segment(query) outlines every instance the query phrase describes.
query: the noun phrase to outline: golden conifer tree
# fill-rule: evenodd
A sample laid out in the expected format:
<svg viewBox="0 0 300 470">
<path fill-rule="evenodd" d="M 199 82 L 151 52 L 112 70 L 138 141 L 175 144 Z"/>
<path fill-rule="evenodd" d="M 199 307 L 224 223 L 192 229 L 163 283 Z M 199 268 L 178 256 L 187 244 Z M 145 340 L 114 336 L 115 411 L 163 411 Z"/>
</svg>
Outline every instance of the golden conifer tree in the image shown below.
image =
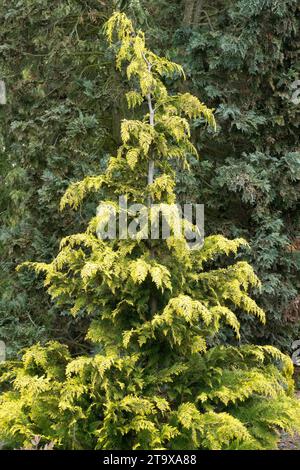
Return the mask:
<svg viewBox="0 0 300 470">
<path fill-rule="evenodd" d="M 91 220 L 86 232 L 69 236 L 62 240 L 59 253 L 50 264 L 26 263 L 37 271 L 45 273 L 45 283 L 52 298 L 74 316 L 86 316 L 91 319 L 86 339 L 91 343 L 90 354 L 73 358 L 64 345 L 52 342 L 44 346 L 38 344 L 27 350 L 19 364 L 8 364 L 1 378 L 6 385 L 0 399 L 0 438 L 8 448 L 25 445 L 36 435 L 41 436 L 41 443 L 54 442 L 55 448 L 78 449 L 257 449 L 276 447 L 278 427 L 292 432 L 300 424 L 300 408 L 293 396 L 292 365 L 290 359 L 271 346 L 239 345 L 239 313 L 243 311 L 264 322 L 264 313 L 248 295 L 249 287 L 260 284 L 250 265 L 243 261 L 233 262 L 239 246 L 247 244 L 243 239 L 229 240 L 219 235 L 207 237 L 202 249 L 190 250 L 184 236 L 176 236 L 173 225 L 167 239 L 150 240 L 142 230 L 132 238 L 121 237 L 105 240 L 97 236 L 97 227 L 105 225 L 113 209 L 119 218 L 123 215 L 118 205 L 118 196 L 125 196 L 129 202 L 148 204 L 151 222 L 154 215 L 151 204 L 167 207 L 166 218 L 170 221 L 175 200 L 175 174 L 172 164 L 178 158 L 188 168 L 187 155 L 197 153 L 190 140 L 190 120 L 199 116 L 214 128 L 215 122 L 212 111 L 190 94 L 169 95 L 165 83 L 168 76 L 182 77 L 184 73 L 180 66 L 156 55 L 146 47 L 144 33 L 135 30 L 131 22 L 123 13 L 115 12 L 106 25 L 107 38 L 116 51 L 116 64 L 120 72 L 125 71 L 132 88 L 126 95 L 129 108 L 146 109 L 142 120 L 123 120 L 121 128 L 122 144 L 116 156 L 110 159 L 106 173 L 87 178 L 70 186 L 62 199 L 61 208 L 68 205 L 76 209 L 88 193 L 100 190 L 106 196 L 96 217 Z M 232 328 L 237 340 L 235 345 L 221 345 L 218 336 L 224 327 Z M 230 262 L 221 267 L 214 260 L 231 254 Z"/>
</svg>

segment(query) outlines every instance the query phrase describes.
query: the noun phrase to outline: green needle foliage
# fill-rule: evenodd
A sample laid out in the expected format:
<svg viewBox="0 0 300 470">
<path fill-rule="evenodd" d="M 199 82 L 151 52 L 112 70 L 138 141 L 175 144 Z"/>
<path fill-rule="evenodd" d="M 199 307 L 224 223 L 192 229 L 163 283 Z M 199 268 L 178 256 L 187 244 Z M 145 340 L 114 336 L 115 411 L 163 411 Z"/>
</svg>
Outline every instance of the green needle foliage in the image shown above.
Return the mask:
<svg viewBox="0 0 300 470">
<path fill-rule="evenodd" d="M 101 3 L 97 0 L 64 2 L 60 0 L 1 0 L 0 5 L 0 79 L 5 81 L 7 93 L 7 104 L 0 106 L 0 180 L 1 184 L 0 221 L 0 340 L 6 341 L 8 357 L 14 357 L 18 350 L 42 340 L 55 338 L 67 344 L 78 352 L 82 326 L 79 318 L 70 325 L 68 316 L 51 304 L 41 282 L 37 282 L 35 273 L 28 271 L 17 273 L 15 267 L 30 258 L 50 262 L 57 253 L 60 239 L 69 233 L 75 233 L 82 230 L 95 210 L 96 201 L 90 201 L 85 207 L 84 216 L 71 211 L 62 218 L 58 210 L 59 201 L 71 181 L 76 181 L 105 167 L 108 154 L 113 153 L 119 144 L 118 115 L 122 113 L 119 86 L 111 58 L 100 28 L 112 13 L 112 2 Z"/>
<path fill-rule="evenodd" d="M 141 235 L 128 239 L 103 240 L 96 235 L 97 225 L 107 222 L 107 212 L 101 210 L 98 216 L 92 219 L 86 232 L 69 236 L 62 240 L 58 256 L 50 263 L 26 263 L 37 271 L 46 273 L 45 285 L 59 307 L 70 308 L 73 316 L 84 315 L 91 319 L 87 337 L 93 346 L 89 355 L 72 358 L 66 346 L 53 341 L 44 347 L 38 344 L 26 350 L 20 363 L 8 365 L 2 375 L 3 389 L 0 407 L 0 438 L 7 447 L 27 446 L 35 435 L 41 435 L 41 444 L 53 441 L 57 449 L 259 449 L 276 447 L 279 427 L 292 432 L 300 424 L 300 406 L 293 397 L 292 365 L 290 359 L 272 346 L 226 345 L 216 344 L 219 332 L 226 327 L 233 329 L 238 341 L 240 324 L 236 312 L 245 312 L 265 322 L 264 313 L 248 295 L 250 286 L 258 286 L 259 282 L 250 264 L 232 261 L 239 247 L 247 243 L 242 239 L 230 240 L 218 235 L 208 237 L 202 249 L 190 250 L 185 239 L 174 236 L 174 226 L 167 240 L 146 240 Z M 143 120 L 123 120 L 122 125 L 122 144 L 116 157 L 112 157 L 105 175 L 88 177 L 69 187 L 62 200 L 62 207 L 68 205 L 77 208 L 87 193 L 101 189 L 107 194 L 106 204 L 117 208 L 118 195 L 126 195 L 130 202 L 171 203 L 175 202 L 173 160 L 178 158 L 186 165 L 186 154 L 196 153 L 190 141 L 189 119 L 201 117 L 214 127 L 215 123 L 212 111 L 190 94 L 169 95 L 164 83 L 168 76 L 183 76 L 182 68 L 146 49 L 144 34 L 134 30 L 132 23 L 124 14 L 116 12 L 105 25 L 108 39 L 116 50 L 118 70 L 125 70 L 132 89 L 127 93 L 128 107 L 147 106 Z M 216 267 L 213 261 L 221 255 L 232 255 L 223 267 Z"/>
</svg>

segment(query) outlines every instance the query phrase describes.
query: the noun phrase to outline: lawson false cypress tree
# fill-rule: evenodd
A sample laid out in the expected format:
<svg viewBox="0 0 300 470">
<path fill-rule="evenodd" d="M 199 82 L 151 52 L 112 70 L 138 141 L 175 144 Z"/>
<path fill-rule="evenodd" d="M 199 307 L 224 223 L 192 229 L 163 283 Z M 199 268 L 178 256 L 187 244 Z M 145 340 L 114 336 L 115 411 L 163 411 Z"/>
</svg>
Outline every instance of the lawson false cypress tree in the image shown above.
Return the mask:
<svg viewBox="0 0 300 470">
<path fill-rule="evenodd" d="M 91 220 L 86 232 L 69 236 L 62 240 L 59 254 L 50 264 L 27 263 L 38 271 L 46 272 L 45 284 L 58 305 L 70 305 L 72 315 L 89 316 L 92 320 L 86 336 L 93 346 L 90 355 L 72 358 L 65 345 L 50 341 L 46 346 L 36 345 L 26 350 L 20 364 L 8 364 L 2 375 L 3 390 L 0 405 L 0 438 L 8 448 L 28 445 L 34 435 L 39 435 L 41 444 L 51 441 L 57 449 L 255 449 L 276 447 L 279 427 L 292 432 L 299 427 L 300 406 L 293 397 L 292 365 L 290 359 L 272 346 L 216 345 L 215 338 L 226 323 L 239 339 L 239 322 L 233 307 L 253 315 L 264 323 L 264 313 L 248 295 L 248 287 L 260 284 L 250 265 L 244 262 L 229 263 L 223 268 L 209 268 L 211 261 L 221 254 L 233 254 L 246 242 L 241 239 L 231 241 L 217 235 L 208 237 L 200 250 L 190 250 L 184 238 L 175 237 L 173 231 L 166 240 L 146 240 L 141 236 L 125 239 L 102 240 L 96 233 L 97 226 L 107 221 L 108 211 L 100 211 L 99 215 Z M 123 14 L 116 12 L 105 26 L 110 43 L 116 36 L 117 66 L 120 70 L 126 65 L 127 78 L 134 87 L 127 95 L 129 107 L 149 106 L 143 120 L 126 120 L 122 122 L 122 144 L 116 157 L 112 157 L 105 175 L 90 177 L 70 186 L 62 200 L 62 208 L 67 204 L 76 208 L 87 194 L 100 188 L 107 193 L 106 204 L 118 210 L 117 197 L 124 194 L 130 202 L 174 203 L 174 174 L 171 163 L 176 158 L 186 161 L 186 155 L 195 151 L 189 139 L 189 119 L 201 116 L 214 127 L 213 113 L 190 94 L 169 95 L 163 81 L 166 76 L 184 74 L 179 66 L 156 55 L 146 48 L 143 32 L 134 30 L 131 21 Z"/>
</svg>

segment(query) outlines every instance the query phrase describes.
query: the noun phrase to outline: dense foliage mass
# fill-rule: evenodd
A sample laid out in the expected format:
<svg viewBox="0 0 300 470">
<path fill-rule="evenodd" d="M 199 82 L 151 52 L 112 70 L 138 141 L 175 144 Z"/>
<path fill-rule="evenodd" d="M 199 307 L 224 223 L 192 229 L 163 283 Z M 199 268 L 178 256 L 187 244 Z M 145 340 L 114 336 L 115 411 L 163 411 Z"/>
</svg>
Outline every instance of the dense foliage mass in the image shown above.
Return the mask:
<svg viewBox="0 0 300 470">
<path fill-rule="evenodd" d="M 90 353 L 73 358 L 65 345 L 52 341 L 45 346 L 36 345 L 26 350 L 20 363 L 8 363 L 2 377 L 3 389 L 0 405 L 0 438 L 8 448 L 29 444 L 34 435 L 39 435 L 41 444 L 51 441 L 55 447 L 75 449 L 258 449 L 275 447 L 278 436 L 276 429 L 281 428 L 292 431 L 300 425 L 300 406 L 293 397 L 292 365 L 290 359 L 271 346 L 239 345 L 240 328 L 238 317 L 242 311 L 264 322 L 266 316 L 248 294 L 249 286 L 258 286 L 259 282 L 248 262 L 233 260 L 237 250 L 246 243 L 243 239 L 228 240 L 221 235 L 208 236 L 202 249 L 190 250 L 184 237 L 176 237 L 171 220 L 171 203 L 175 203 L 173 159 L 187 166 L 186 155 L 198 153 L 190 140 L 190 120 L 201 118 L 214 129 L 215 123 L 212 111 L 190 93 L 169 94 L 165 85 L 168 77 L 179 77 L 184 73 L 181 67 L 165 58 L 161 58 L 146 47 L 144 34 L 139 30 L 135 32 L 131 22 L 124 14 L 115 13 L 106 24 L 106 34 L 116 51 L 118 69 L 125 70 L 132 89 L 125 94 L 130 108 L 141 107 L 144 113 L 143 119 L 123 119 L 121 127 L 122 142 L 115 157 L 111 157 L 106 172 L 70 185 L 61 202 L 62 209 L 67 205 L 77 208 L 86 195 L 101 188 L 105 196 L 97 216 L 91 219 L 87 231 L 66 237 L 61 241 L 59 255 L 50 263 L 28 263 L 24 264 L 46 274 L 45 285 L 60 309 L 67 308 L 73 315 L 90 318 L 87 337 L 91 344 Z M 133 238 L 104 240 L 95 235 L 98 226 L 108 221 L 108 206 L 119 214 L 118 195 L 126 195 L 129 202 L 166 204 L 165 217 L 170 221 L 171 235 L 165 240 L 148 240 L 142 230 Z M 237 340 L 233 346 L 218 345 L 218 336 L 226 325 L 233 330 Z M 220 262 L 225 255 L 223 267 L 215 266 L 216 257 Z M 154 215 L 149 206 L 151 220 Z"/>
<path fill-rule="evenodd" d="M 70 181 L 79 179 L 105 164 L 105 156 L 108 150 L 115 147 L 118 141 L 118 128 L 113 129 L 113 113 L 119 101 L 119 92 L 113 78 L 111 60 L 106 57 L 106 48 L 101 37 L 101 26 L 110 14 L 111 6 L 100 5 L 97 0 L 84 3 L 76 0 L 71 2 L 40 0 L 2 1 L 0 7 L 1 28 L 0 35 L 0 78 L 5 81 L 7 90 L 7 105 L 0 106 L 1 120 L 1 170 L 0 287 L 0 338 L 6 342 L 8 355 L 15 353 L 22 347 L 42 338 L 58 338 L 78 349 L 81 329 L 69 323 L 63 311 L 58 312 L 50 302 L 42 286 L 31 273 L 16 273 L 15 268 L 21 262 L 29 258 L 50 261 L 57 251 L 60 238 L 71 231 L 78 231 L 89 217 L 89 211 L 82 215 L 65 213 L 63 219 L 57 209 L 59 200 Z"/>
<path fill-rule="evenodd" d="M 249 339 L 267 340 L 288 350 L 293 340 L 298 339 L 300 312 L 299 308 L 300 266 L 299 242 L 300 234 L 299 204 L 300 190 L 300 135 L 299 102 L 291 100 L 295 90 L 292 85 L 300 79 L 299 51 L 300 43 L 299 20 L 300 10 L 298 0 L 215 0 L 189 0 L 173 2 L 155 1 L 140 3 L 151 26 L 152 41 L 159 47 L 165 48 L 168 43 L 169 54 L 179 60 L 187 72 L 188 81 L 186 85 L 190 91 L 201 96 L 216 112 L 219 133 L 212 138 L 211 133 L 204 131 L 200 121 L 194 124 L 193 140 L 203 158 L 193 166 L 190 178 L 185 172 L 180 176 L 178 191 L 186 200 L 188 193 L 191 199 L 204 202 L 206 210 L 206 229 L 212 233 L 221 231 L 225 236 L 244 236 L 251 245 L 249 260 L 254 266 L 262 282 L 262 290 L 255 296 L 267 313 L 268 320 L 264 328 L 257 330 L 255 323 L 247 322 L 243 328 L 243 337 Z M 155 18 L 155 26 L 151 22 L 151 17 Z"/>
<path fill-rule="evenodd" d="M 241 0 L 234 2 L 230 0 L 178 0 L 171 2 L 160 0 L 85 1 L 3 0 L 0 6 L 1 29 L 0 72 L 7 85 L 8 104 L 0 107 L 1 119 L 1 155 L 0 304 L 0 338 L 6 341 L 8 354 L 14 354 L 23 346 L 48 337 L 63 340 L 74 350 L 81 350 L 82 329 L 81 318 L 71 325 L 65 311 L 58 311 L 49 300 L 37 278 L 30 273 L 16 273 L 15 267 L 27 258 L 49 261 L 57 251 L 60 238 L 70 231 L 76 232 L 83 227 L 95 206 L 92 200 L 84 214 L 66 213 L 62 219 L 57 209 L 59 199 L 70 182 L 105 167 L 108 153 L 115 150 L 120 140 L 119 123 L 125 112 L 122 84 L 112 67 L 111 55 L 104 44 L 101 27 L 115 6 L 125 9 L 144 28 L 156 52 L 168 50 L 168 55 L 184 66 L 187 78 L 184 86 L 170 79 L 169 84 L 174 91 L 190 91 L 202 97 L 216 112 L 218 127 L 216 135 L 204 128 L 201 119 L 193 122 L 192 139 L 201 156 L 200 162 L 190 158 L 192 173 L 178 170 L 176 191 L 179 198 L 205 203 L 207 233 L 220 232 L 229 237 L 245 237 L 252 247 L 248 257 L 262 281 L 262 289 L 254 295 L 268 315 L 265 327 L 257 329 L 256 324 L 246 319 L 242 328 L 242 338 L 269 341 L 288 350 L 292 341 L 298 338 L 299 322 L 299 106 L 291 101 L 293 82 L 299 78 L 299 8 L 297 0 Z"/>
</svg>

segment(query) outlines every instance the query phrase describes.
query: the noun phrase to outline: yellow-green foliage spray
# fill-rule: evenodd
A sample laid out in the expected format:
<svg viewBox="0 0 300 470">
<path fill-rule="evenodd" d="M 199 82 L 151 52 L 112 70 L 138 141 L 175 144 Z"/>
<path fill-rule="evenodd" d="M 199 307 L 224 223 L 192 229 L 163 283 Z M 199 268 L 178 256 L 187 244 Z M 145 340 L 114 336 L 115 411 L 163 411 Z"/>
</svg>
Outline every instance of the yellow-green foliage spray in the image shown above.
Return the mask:
<svg viewBox="0 0 300 470">
<path fill-rule="evenodd" d="M 1 377 L 3 390 L 0 400 L 0 439 L 7 448 L 27 446 L 35 435 L 41 436 L 41 444 L 53 441 L 55 449 L 263 449 L 276 447 L 280 427 L 291 432 L 300 426 L 300 407 L 293 397 L 292 365 L 290 359 L 271 346 L 239 345 L 239 313 L 243 311 L 264 323 L 264 313 L 248 295 L 248 289 L 260 283 L 247 262 L 234 262 L 234 256 L 245 241 L 241 239 L 231 241 L 219 235 L 207 237 L 201 250 L 190 250 L 185 239 L 170 235 L 166 240 L 124 239 L 104 240 L 97 237 L 96 230 L 103 214 L 91 220 L 86 232 L 69 236 L 61 241 L 59 254 L 50 264 L 26 263 L 37 271 L 45 273 L 48 292 L 58 305 L 70 307 L 70 314 L 91 318 L 86 340 L 92 343 L 91 354 L 72 358 L 66 346 L 53 341 L 45 346 L 36 345 L 26 350 L 20 363 L 7 363 Z M 123 120 L 121 127 L 122 144 L 116 156 L 110 159 L 106 174 L 90 177 L 71 185 L 62 199 L 61 208 L 68 205 L 76 209 L 88 193 L 101 189 L 107 202 L 116 207 L 119 195 L 124 195 L 132 202 L 175 203 L 175 174 L 171 162 L 178 158 L 187 168 L 187 155 L 197 153 L 190 140 L 190 120 L 200 116 L 211 126 L 216 126 L 212 111 L 190 94 L 169 95 L 165 83 L 165 77 L 184 76 L 181 67 L 147 50 L 144 34 L 134 30 L 132 23 L 124 14 L 117 12 L 106 23 L 106 36 L 117 52 L 117 69 L 126 72 L 126 80 L 133 86 L 126 96 L 129 108 L 141 107 L 145 114 L 142 120 Z M 237 338 L 236 345 L 221 345 L 217 334 L 229 326 Z M 231 255 L 223 268 L 213 261 L 221 256 Z"/>
</svg>

